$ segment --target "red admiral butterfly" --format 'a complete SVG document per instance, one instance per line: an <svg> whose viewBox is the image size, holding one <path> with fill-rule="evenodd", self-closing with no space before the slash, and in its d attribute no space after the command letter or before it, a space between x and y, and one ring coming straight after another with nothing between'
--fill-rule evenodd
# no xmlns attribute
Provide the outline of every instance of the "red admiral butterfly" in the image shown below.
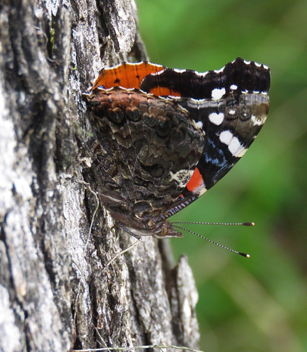
<svg viewBox="0 0 307 352"><path fill-rule="evenodd" d="M266 120L269 108L270 70L265 66L238 58L219 70L200 73L189 70L176 70L145 62L134 64L124 63L113 68L102 70L93 87L85 96L88 104L92 110L91 123L96 136L97 142L93 150L93 159L92 169L98 185L100 199L115 220L128 232L138 235L152 235L156 237L182 237L182 234L174 230L167 219L187 206L203 194L225 175L244 154L256 137Z"/></svg>

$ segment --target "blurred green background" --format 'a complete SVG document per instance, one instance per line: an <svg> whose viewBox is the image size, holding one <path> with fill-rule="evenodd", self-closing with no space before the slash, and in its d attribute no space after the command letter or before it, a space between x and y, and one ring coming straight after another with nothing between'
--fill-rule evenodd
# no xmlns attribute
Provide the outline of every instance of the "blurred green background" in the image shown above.
<svg viewBox="0 0 307 352"><path fill-rule="evenodd" d="M307 352L307 241L306 237L307 219L306 183L307 162L307 1L243 0L137 0L140 31L151 61L170 67L194 69L201 72L211 69L218 69L238 56L268 65L272 72L271 108L267 122L249 151L227 176L199 200L176 216L176 221L238 222L254 220L256 227L189 226L194 230L222 244L251 255L249 260L215 246L190 234L171 242L177 259L183 252L187 254L194 273L200 296L197 311L201 334L200 348L207 352L253 351L274 352Z"/></svg>

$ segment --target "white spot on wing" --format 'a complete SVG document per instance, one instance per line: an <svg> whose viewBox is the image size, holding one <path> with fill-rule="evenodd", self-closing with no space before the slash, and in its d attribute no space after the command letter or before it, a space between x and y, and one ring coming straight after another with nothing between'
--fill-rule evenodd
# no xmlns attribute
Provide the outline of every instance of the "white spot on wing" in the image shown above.
<svg viewBox="0 0 307 352"><path fill-rule="evenodd" d="M259 126L263 125L266 119L260 119L262 118L255 116L257 115L252 115L251 118L252 121L255 126Z"/></svg>
<svg viewBox="0 0 307 352"><path fill-rule="evenodd" d="M165 72L165 69L162 70L154 73L151 73L152 76L156 76L160 75Z"/></svg>
<svg viewBox="0 0 307 352"><path fill-rule="evenodd" d="M240 142L238 138L234 136L233 135L230 131L223 131L220 135L220 141L228 146L228 149L233 156L238 158L243 156L247 150Z"/></svg>
<svg viewBox="0 0 307 352"><path fill-rule="evenodd" d="M203 122L201 121L199 121L195 123L196 127L200 129L203 129Z"/></svg>
<svg viewBox="0 0 307 352"><path fill-rule="evenodd" d="M238 86L234 84L233 83L230 87L231 90L237 90Z"/></svg>
<svg viewBox="0 0 307 352"><path fill-rule="evenodd" d="M207 190L205 186L205 184L202 185L192 192L198 194L199 197L205 193L207 192Z"/></svg>
<svg viewBox="0 0 307 352"><path fill-rule="evenodd" d="M229 110L228 111L228 115L233 116L235 116L237 112L235 109L231 109Z"/></svg>
<svg viewBox="0 0 307 352"><path fill-rule="evenodd" d="M217 100L221 99L226 92L226 89L224 88L218 89L220 88L216 88L212 90L211 95L213 100Z"/></svg>
<svg viewBox="0 0 307 352"><path fill-rule="evenodd" d="M174 68L173 71L177 73L183 73L188 71L184 69L178 69Z"/></svg>
<svg viewBox="0 0 307 352"><path fill-rule="evenodd" d="M228 146L229 151L231 152L233 156L238 157L242 157L245 153L247 149L245 149L243 145L242 145L237 137L233 137L229 145Z"/></svg>
<svg viewBox="0 0 307 352"><path fill-rule="evenodd" d="M216 125L220 125L223 122L224 118L224 113L220 112L222 113L213 113L209 114L209 119L212 123Z"/></svg>
<svg viewBox="0 0 307 352"><path fill-rule="evenodd" d="M230 142L233 136L233 134L229 131L224 131L219 135L221 136L219 138L221 142L227 145L229 145Z"/></svg>
<svg viewBox="0 0 307 352"><path fill-rule="evenodd" d="M226 66L222 67L222 68L218 70L214 70L215 73L220 73L224 71L225 67Z"/></svg>

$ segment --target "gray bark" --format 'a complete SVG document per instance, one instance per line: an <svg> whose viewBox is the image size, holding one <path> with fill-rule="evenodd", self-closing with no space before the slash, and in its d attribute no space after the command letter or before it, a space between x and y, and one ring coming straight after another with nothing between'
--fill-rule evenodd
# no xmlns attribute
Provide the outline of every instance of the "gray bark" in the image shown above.
<svg viewBox="0 0 307 352"><path fill-rule="evenodd" d="M14 0L3 0L0 5L0 223L0 351L68 351L72 349L107 347L128 347L153 344L185 346L197 349L198 328L195 312L197 297L193 276L185 257L181 258L175 268L168 242L145 237L134 247L125 253L114 257L137 240L120 231L98 202L88 168L90 156L84 145L91 127L87 121L87 111L80 94L91 85L101 68L133 59L146 60L146 53L137 31L136 8L134 2L129 0L101 0L97 2L81 0L46 1Z"/></svg>

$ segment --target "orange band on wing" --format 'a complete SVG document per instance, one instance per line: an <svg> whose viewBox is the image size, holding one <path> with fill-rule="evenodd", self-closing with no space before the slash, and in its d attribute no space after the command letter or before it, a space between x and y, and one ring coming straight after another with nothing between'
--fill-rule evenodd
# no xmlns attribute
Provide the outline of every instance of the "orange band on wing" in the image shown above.
<svg viewBox="0 0 307 352"><path fill-rule="evenodd" d="M157 96L167 96L165 97L174 96L181 96L180 93L173 90L169 88L165 87L154 87L152 90L151 88L149 93L155 94Z"/></svg>
<svg viewBox="0 0 307 352"><path fill-rule="evenodd" d="M120 86L124 88L139 88L140 85L144 77L152 73L155 73L163 70L165 68L160 65L156 65L146 62L140 62L142 63L134 64L124 63L116 67L102 70L95 82L92 90L100 86L104 86L104 89L108 89L116 86Z"/></svg>
<svg viewBox="0 0 307 352"><path fill-rule="evenodd" d="M187 184L186 187L188 190L188 191L192 192L194 191L201 186L204 185L203 178L198 168L195 168L194 172L191 178Z"/></svg>

